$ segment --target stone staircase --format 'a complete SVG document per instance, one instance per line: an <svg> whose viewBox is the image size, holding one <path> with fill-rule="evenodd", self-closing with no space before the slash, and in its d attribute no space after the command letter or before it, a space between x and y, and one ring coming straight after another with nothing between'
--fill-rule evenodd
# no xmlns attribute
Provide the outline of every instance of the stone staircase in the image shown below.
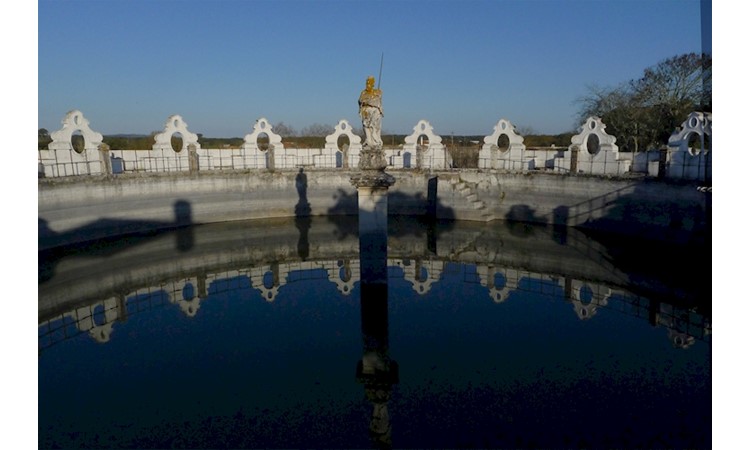
<svg viewBox="0 0 750 450"><path fill-rule="evenodd" d="M479 199L479 195L476 187L476 183L472 183L460 179L460 177L455 177L450 179L450 183L455 191L459 193L462 198L465 199L470 208L477 212L480 220L489 221L493 219L493 215L489 212L485 203Z"/></svg>

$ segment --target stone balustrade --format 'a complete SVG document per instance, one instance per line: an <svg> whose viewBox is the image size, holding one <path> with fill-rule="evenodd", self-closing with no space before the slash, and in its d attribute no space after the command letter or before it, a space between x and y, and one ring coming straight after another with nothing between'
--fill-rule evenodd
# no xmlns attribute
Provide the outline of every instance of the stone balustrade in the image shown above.
<svg viewBox="0 0 750 450"><path fill-rule="evenodd" d="M62 119L63 128L52 133L48 150L39 150L39 177L61 177L85 175L104 175L131 172L183 172L260 169L273 170L295 170L301 168L353 169L357 167L362 147L361 139L346 120L340 120L326 140L324 148L287 148L266 117L258 119L240 148L202 149L196 134L189 131L186 123L180 115L169 116L151 149L135 150L112 150L102 143L102 135L92 130L81 112L74 109ZM540 171L564 174L584 174L614 176L626 176L630 174L711 182L711 160L710 141L712 120L710 113L693 112L661 149L638 153L620 152L613 136L606 133L606 126L600 118L592 116L583 123L567 148L531 149L523 143L524 139L508 119L500 119L478 149L478 169L520 173ZM445 144L427 120L420 120L398 148L384 148L389 169L440 171L457 169ZM182 147L174 150L171 140L176 135L182 138ZM84 145L74 149L73 134L83 137Z"/></svg>

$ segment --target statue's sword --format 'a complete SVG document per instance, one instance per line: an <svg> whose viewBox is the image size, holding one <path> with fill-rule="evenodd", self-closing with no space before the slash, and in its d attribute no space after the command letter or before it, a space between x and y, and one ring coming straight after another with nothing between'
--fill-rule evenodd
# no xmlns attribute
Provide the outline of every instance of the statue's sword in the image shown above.
<svg viewBox="0 0 750 450"><path fill-rule="evenodd" d="M381 53L381 57L380 68L378 78L378 83L377 88L379 91L380 87L382 73L383 63L383 57L384 53L382 51Z"/></svg>

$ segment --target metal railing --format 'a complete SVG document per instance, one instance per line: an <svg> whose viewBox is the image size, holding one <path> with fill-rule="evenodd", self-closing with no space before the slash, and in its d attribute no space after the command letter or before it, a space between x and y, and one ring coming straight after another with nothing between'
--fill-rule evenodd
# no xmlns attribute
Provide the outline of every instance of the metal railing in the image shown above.
<svg viewBox="0 0 750 450"><path fill-rule="evenodd" d="M585 175L628 176L635 174L652 177L691 180L710 183L712 168L711 151L700 151L695 154L671 148L633 154L625 152L600 152L594 156L583 150L549 147L505 151L501 149L483 150L476 148L450 148L441 153L423 150L412 152L391 148L385 150L390 169L419 170L452 170L469 169ZM97 151L87 151L79 153L74 150L38 150L39 177L60 177L133 173L185 173L203 171L282 170L294 170L303 167L333 169L356 168L358 154L348 155L346 151L323 148L286 148L262 150L234 149L183 149L179 152L155 150L110 150L103 146Z"/></svg>

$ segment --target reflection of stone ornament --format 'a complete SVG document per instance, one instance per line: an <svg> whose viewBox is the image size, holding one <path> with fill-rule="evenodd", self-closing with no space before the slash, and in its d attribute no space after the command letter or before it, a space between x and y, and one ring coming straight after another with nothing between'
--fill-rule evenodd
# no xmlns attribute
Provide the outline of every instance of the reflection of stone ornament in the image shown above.
<svg viewBox="0 0 750 450"><path fill-rule="evenodd" d="M687 349L695 343L695 338L685 333L683 333L670 329L669 332L669 339L672 343L675 348Z"/></svg>
<svg viewBox="0 0 750 450"><path fill-rule="evenodd" d="M571 280L571 303L573 304L574 310L579 319L583 320L587 320L593 317L596 313L598 308L607 306L610 297L617 292L606 286L588 283L580 280Z"/></svg>
<svg viewBox="0 0 750 450"><path fill-rule="evenodd" d="M195 298L188 300L181 299L176 301L177 304L180 308L183 313L189 317L195 317L200 306L200 298L196 297Z"/></svg>
<svg viewBox="0 0 750 450"><path fill-rule="evenodd" d="M100 302L98 302L85 307L79 308L66 315L70 317L75 321L75 325L78 330L82 332L87 332L93 339L99 343L105 343L109 341L113 330L113 324L117 320L119 313L119 304L116 298L111 298ZM98 307L103 310L103 322L100 315L97 311ZM101 323L97 324L94 317L99 317Z"/></svg>
<svg viewBox="0 0 750 450"><path fill-rule="evenodd" d="M278 266L266 266L266 267L251 268L250 279L252 287L258 290L265 301L269 302L273 302L278 294L278 291L281 283L279 273ZM266 286L265 278L269 275L273 278L270 286ZM285 283L286 277L282 277Z"/></svg>
<svg viewBox="0 0 750 450"><path fill-rule="evenodd" d="M197 291L196 287L198 284L196 276L187 279L174 282L169 293L169 301L173 304L177 304L183 313L189 317L195 317L199 308L200 308L201 298L197 295Z"/></svg>
<svg viewBox="0 0 750 450"><path fill-rule="evenodd" d="M104 343L109 342L113 329L113 323L107 323L103 325L95 327L89 330L89 334L93 339L99 343Z"/></svg>
<svg viewBox="0 0 750 450"><path fill-rule="evenodd" d="M338 291L345 295L351 294L355 283L360 280L360 266L359 260L352 261L348 260L343 261L338 261L334 267L327 270L329 280L335 284Z"/></svg>
<svg viewBox="0 0 750 450"><path fill-rule="evenodd" d="M432 285L438 281L443 270L444 266L443 261L424 261L416 259L414 260L389 260L387 265L400 267L404 272L404 279L410 283L414 291L420 295L423 295L430 291Z"/></svg>
<svg viewBox="0 0 750 450"><path fill-rule="evenodd" d="M518 270L510 269L502 269L489 266L477 266L477 270L480 280L480 285L488 288L488 293L491 299L496 303L501 303L506 301L509 297L510 293L518 289L518 283L521 276ZM501 280L499 283L496 279L499 274Z"/></svg>

